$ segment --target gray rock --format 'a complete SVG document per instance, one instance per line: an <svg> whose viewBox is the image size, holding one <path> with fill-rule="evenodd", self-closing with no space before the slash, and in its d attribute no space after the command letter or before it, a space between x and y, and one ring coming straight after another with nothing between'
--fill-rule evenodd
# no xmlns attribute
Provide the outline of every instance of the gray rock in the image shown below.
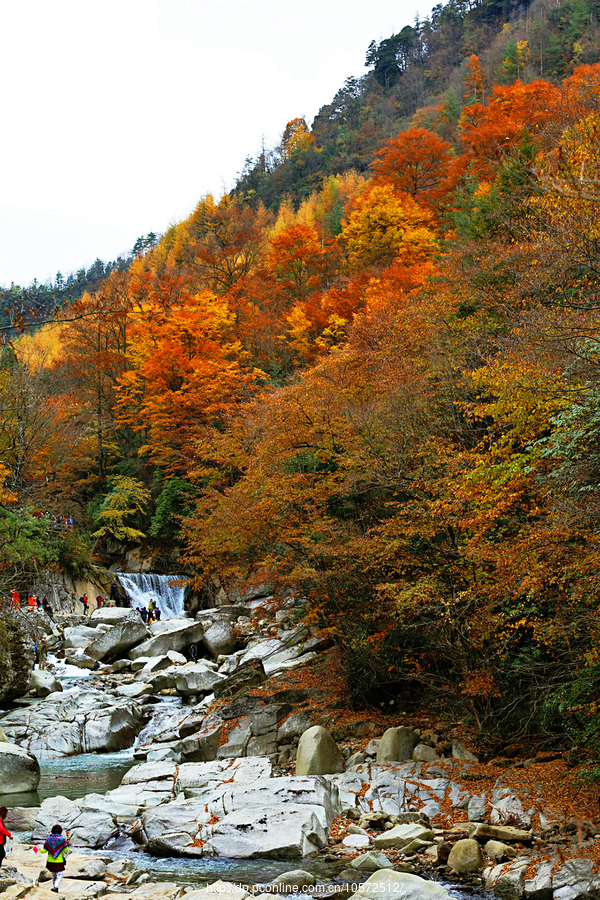
<svg viewBox="0 0 600 900"><path fill-rule="evenodd" d="M2 793L9 794L31 792L37 790L40 779L40 766L35 756L23 748L7 742L0 742L0 772L2 779Z"/></svg>
<svg viewBox="0 0 600 900"><path fill-rule="evenodd" d="M357 765L361 765L365 762L365 758L364 754L360 752L356 752L347 759L346 764L346 769L349 769Z"/></svg>
<svg viewBox="0 0 600 900"><path fill-rule="evenodd" d="M240 885L222 881L218 881L203 889L195 890L185 894L186 900L244 900L251 895Z"/></svg>
<svg viewBox="0 0 600 900"><path fill-rule="evenodd" d="M374 873L360 886L360 890L352 896L352 900L450 900L450 896L446 889L436 882L426 880L410 873L398 872L391 869L383 869Z"/></svg>
<svg viewBox="0 0 600 900"><path fill-rule="evenodd" d="M119 656L146 639L149 633L147 628L138 616L138 621L125 620L116 624L103 634L88 644L86 651L86 655L95 660L104 660L108 658Z"/></svg>
<svg viewBox="0 0 600 900"><path fill-rule="evenodd" d="M313 726L303 733L300 739L297 752L295 771L296 775L314 775L333 774L344 770L344 761L340 751L330 734L322 726Z"/></svg>
<svg viewBox="0 0 600 900"><path fill-rule="evenodd" d="M304 888L315 885L317 881L316 877L313 873L300 869L283 872L270 882L270 886L278 890L282 889L282 893L298 893Z"/></svg>
<svg viewBox="0 0 600 900"><path fill-rule="evenodd" d="M117 883L130 885L137 881L142 873L142 870L138 868L134 862L128 859L120 859L110 863L106 867L105 879L107 883Z"/></svg>
<svg viewBox="0 0 600 900"><path fill-rule="evenodd" d="M513 866L502 872L495 882L494 889L495 894L503 900L520 900L523 896L525 875L527 867L527 862Z"/></svg>
<svg viewBox="0 0 600 900"><path fill-rule="evenodd" d="M540 862L533 877L524 881L524 897L528 900L553 900L552 879L552 870L554 866L554 860Z"/></svg>
<svg viewBox="0 0 600 900"><path fill-rule="evenodd" d="M69 878L89 880L95 880L104 878L106 870L106 864L103 859L96 857L84 857L73 854L69 859L69 865L68 874Z"/></svg>
<svg viewBox="0 0 600 900"><path fill-rule="evenodd" d="M470 751L459 741L454 741L452 745L452 757L457 760L466 761L478 762L478 757L476 756Z"/></svg>
<svg viewBox="0 0 600 900"><path fill-rule="evenodd" d="M377 759L378 764L390 762L398 762L412 759L412 754L414 749L419 743L419 737L413 729L406 726L402 726L395 728L391 728L386 731L380 741L376 749ZM370 754L374 750L370 746L375 743L372 741L368 746L366 752Z"/></svg>
<svg viewBox="0 0 600 900"><path fill-rule="evenodd" d="M467 808L468 812L468 822L484 822L486 811L486 794L480 795L472 796L469 800Z"/></svg>
<svg viewBox="0 0 600 900"><path fill-rule="evenodd" d="M362 872L373 872L382 869L389 868L393 865L384 853L375 851L369 851L350 861L349 865L354 869L357 869Z"/></svg>
<svg viewBox="0 0 600 900"><path fill-rule="evenodd" d="M130 623L134 624L143 623L139 611L135 609L131 609L115 607L102 607L94 610L89 617L90 626L103 625L108 625L112 626L117 624Z"/></svg>
<svg viewBox="0 0 600 900"><path fill-rule="evenodd" d="M417 823L398 824L382 834L375 837L374 842L376 850L394 849L398 849L402 850L415 840L417 840L429 842L433 840L433 833L429 828Z"/></svg>
<svg viewBox="0 0 600 900"><path fill-rule="evenodd" d="M64 633L65 637L63 644L63 649L69 649L74 648L81 649L85 649L89 643L99 637L100 633L96 628L83 625L74 627L66 628Z"/></svg>
<svg viewBox="0 0 600 900"><path fill-rule="evenodd" d="M203 826L199 838L206 841L205 851L232 858L293 858L311 854L327 845L327 832L312 806L289 804L280 807L241 809L227 815L215 824Z"/></svg>
<svg viewBox="0 0 600 900"><path fill-rule="evenodd" d="M153 657L166 654L170 650L181 651L189 646L202 640L204 631L202 623L189 620L172 619L165 622L169 628L144 641L129 652L129 659L135 660L142 656Z"/></svg>
<svg viewBox="0 0 600 900"><path fill-rule="evenodd" d="M587 898L592 879L593 860L588 858L574 858L566 861L552 876L552 884L554 900L577 900Z"/></svg>
<svg viewBox="0 0 600 900"><path fill-rule="evenodd" d="M177 692L184 696L195 694L204 694L212 692L215 686L220 682L225 680L223 676L209 668L201 663L184 667L175 674L175 683Z"/></svg>
<svg viewBox="0 0 600 900"><path fill-rule="evenodd" d="M280 744L287 744L292 742L294 738L298 738L314 724L314 719L308 712L303 711L294 713L287 718L278 729L277 734L277 742Z"/></svg>
<svg viewBox="0 0 600 900"><path fill-rule="evenodd" d="M33 835L33 841L39 841L45 838L55 823L60 822L64 829L69 831L71 845L93 848L103 847L118 831L114 817L108 813L85 808L66 798L58 796L43 801L36 819Z"/></svg>
<svg viewBox="0 0 600 900"><path fill-rule="evenodd" d="M460 873L469 873L477 871L483 868L483 858L480 846L476 840L467 838L459 840L455 843L449 855L447 863L449 867Z"/></svg>
<svg viewBox="0 0 600 900"><path fill-rule="evenodd" d="M439 757L435 749L426 744L420 743L414 749L412 755L412 759L417 762L433 762L438 761Z"/></svg>
<svg viewBox="0 0 600 900"><path fill-rule="evenodd" d="M516 853L514 848L502 842L494 840L490 840L484 845L484 850L487 856L497 862L502 862L515 857Z"/></svg>
<svg viewBox="0 0 600 900"><path fill-rule="evenodd" d="M203 643L207 650L214 659L221 655L228 655L234 652L237 644L238 637L234 627L227 619L219 619L210 626L205 632L203 638Z"/></svg>
<svg viewBox="0 0 600 900"><path fill-rule="evenodd" d="M151 684L140 682L139 683L122 685L116 688L116 693L129 698L136 699L142 696L153 694L153 688Z"/></svg>
<svg viewBox="0 0 600 900"><path fill-rule="evenodd" d="M34 670L31 675L30 688L30 692L41 698L46 698L50 693L62 692L63 688L59 680L54 677L50 672L43 670Z"/></svg>
<svg viewBox="0 0 600 900"><path fill-rule="evenodd" d="M514 842L526 843L531 842L533 835L533 831L521 829L511 826L490 825L485 823L479 823L470 832L470 837L474 838L481 843L485 843L490 839L496 840L509 843Z"/></svg>

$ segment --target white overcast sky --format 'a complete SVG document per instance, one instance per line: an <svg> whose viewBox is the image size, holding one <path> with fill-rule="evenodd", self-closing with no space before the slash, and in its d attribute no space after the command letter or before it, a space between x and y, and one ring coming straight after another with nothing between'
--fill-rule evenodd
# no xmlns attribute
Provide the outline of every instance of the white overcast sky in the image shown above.
<svg viewBox="0 0 600 900"><path fill-rule="evenodd" d="M219 197L233 186L247 156L257 156L263 136L267 147L276 145L288 119L304 115L310 125L319 108L330 101L348 76L362 76L367 47L372 39L381 40L430 12L433 0L308 0L293 4L275 0L0 0L2 111L0 207L0 285L44 281L89 265L98 257L106 261L130 250L137 237L152 231L159 233L189 215L202 195L211 192Z"/></svg>

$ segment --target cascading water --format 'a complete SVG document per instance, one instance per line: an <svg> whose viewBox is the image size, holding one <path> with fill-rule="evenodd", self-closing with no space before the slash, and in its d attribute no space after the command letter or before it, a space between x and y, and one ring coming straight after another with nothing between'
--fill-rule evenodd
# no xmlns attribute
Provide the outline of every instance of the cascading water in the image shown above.
<svg viewBox="0 0 600 900"><path fill-rule="evenodd" d="M155 600L160 608L162 618L185 617L184 599L185 589L182 576L141 573L116 573L116 576L125 592L131 597L133 607L148 607L150 600Z"/></svg>

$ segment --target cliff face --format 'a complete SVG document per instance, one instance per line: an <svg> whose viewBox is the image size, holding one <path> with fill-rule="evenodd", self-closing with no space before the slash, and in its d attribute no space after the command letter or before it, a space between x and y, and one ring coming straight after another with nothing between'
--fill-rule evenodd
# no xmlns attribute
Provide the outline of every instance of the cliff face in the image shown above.
<svg viewBox="0 0 600 900"><path fill-rule="evenodd" d="M29 687L34 658L33 641L24 624L19 621L20 617L4 609L0 623L0 703L9 702L26 693Z"/></svg>

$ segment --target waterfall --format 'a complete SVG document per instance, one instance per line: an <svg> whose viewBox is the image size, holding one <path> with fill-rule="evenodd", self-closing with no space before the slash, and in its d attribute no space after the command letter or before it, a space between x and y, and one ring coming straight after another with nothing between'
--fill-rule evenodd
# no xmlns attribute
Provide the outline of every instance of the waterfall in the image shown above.
<svg viewBox="0 0 600 900"><path fill-rule="evenodd" d="M133 607L147 607L152 598L156 601L161 611L162 618L166 619L185 616L184 600L185 588L183 576L139 573L115 573L123 589L131 598Z"/></svg>

